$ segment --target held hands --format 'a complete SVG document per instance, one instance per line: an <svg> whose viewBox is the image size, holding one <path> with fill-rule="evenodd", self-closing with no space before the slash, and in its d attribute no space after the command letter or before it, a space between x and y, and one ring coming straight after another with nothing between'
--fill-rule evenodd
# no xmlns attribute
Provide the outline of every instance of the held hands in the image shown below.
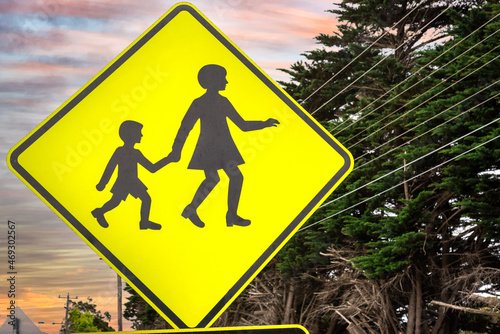
<svg viewBox="0 0 500 334"><path fill-rule="evenodd" d="M278 120L271 118L270 118L264 122L267 128L268 127L277 127L278 124L280 124Z"/></svg>
<svg viewBox="0 0 500 334"><path fill-rule="evenodd" d="M160 169L164 167L168 164L172 162L176 162L172 159L172 155L170 153L168 156L162 159L157 163L158 165L158 169Z"/></svg>
<svg viewBox="0 0 500 334"><path fill-rule="evenodd" d="M172 163L173 162L178 162L180 160L181 156L181 150L180 150L173 148L172 152L164 159L170 159Z"/></svg>
<svg viewBox="0 0 500 334"><path fill-rule="evenodd" d="M172 151L168 156L162 159L158 162L155 165L155 172L164 167L168 164L174 162L178 162L180 159L180 152Z"/></svg>

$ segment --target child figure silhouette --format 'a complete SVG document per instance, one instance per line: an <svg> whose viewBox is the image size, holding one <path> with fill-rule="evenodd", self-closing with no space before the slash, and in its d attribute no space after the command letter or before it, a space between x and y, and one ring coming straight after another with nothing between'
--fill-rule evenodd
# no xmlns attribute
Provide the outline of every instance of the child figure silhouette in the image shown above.
<svg viewBox="0 0 500 334"><path fill-rule="evenodd" d="M142 131L143 125L137 122L128 120L122 123L119 129L119 135L124 143L124 145L116 149L107 165L100 181L96 187L98 191L104 190L112 175L115 169L118 168L118 176L111 190L113 195L109 201L104 204L101 208L94 209L91 213L97 221L102 227L107 228L109 225L104 216L105 213L115 208L130 195L142 201L141 209L140 230L146 229L161 230L161 225L150 221L149 218L151 203L151 198L147 191L147 187L138 179L138 163L150 172L154 173L168 164L172 159L167 157L154 164L149 161L139 150L134 148L135 144L140 143L142 136Z"/></svg>

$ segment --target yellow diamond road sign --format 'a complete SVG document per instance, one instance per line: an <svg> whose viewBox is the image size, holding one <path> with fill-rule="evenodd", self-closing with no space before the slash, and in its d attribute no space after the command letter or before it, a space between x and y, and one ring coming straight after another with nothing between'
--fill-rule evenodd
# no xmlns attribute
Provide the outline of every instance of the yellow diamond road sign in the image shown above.
<svg viewBox="0 0 500 334"><path fill-rule="evenodd" d="M346 176L352 168L352 156L237 47L196 9L189 4L177 4L105 68L10 151L8 159L9 166L31 189L176 328L210 326Z"/></svg>

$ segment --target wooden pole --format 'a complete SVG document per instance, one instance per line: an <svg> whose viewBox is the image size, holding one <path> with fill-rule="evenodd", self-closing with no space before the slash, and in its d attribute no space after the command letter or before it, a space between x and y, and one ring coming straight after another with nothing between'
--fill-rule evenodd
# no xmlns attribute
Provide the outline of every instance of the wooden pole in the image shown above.
<svg viewBox="0 0 500 334"><path fill-rule="evenodd" d="M122 316L123 312L122 311L122 281L121 277L117 274L117 299L118 313L117 317L118 321L118 330L119 332L123 331L123 327Z"/></svg>

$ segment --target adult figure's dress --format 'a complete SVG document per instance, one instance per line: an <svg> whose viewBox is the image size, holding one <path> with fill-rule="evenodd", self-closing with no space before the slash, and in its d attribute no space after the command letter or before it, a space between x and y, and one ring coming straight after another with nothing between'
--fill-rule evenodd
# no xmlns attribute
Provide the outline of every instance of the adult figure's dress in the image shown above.
<svg viewBox="0 0 500 334"><path fill-rule="evenodd" d="M200 134L192 157L187 169L203 170L206 177L197 190L192 201L182 212L182 217L190 219L197 227L205 227L204 223L199 217L196 210L220 180L217 171L222 169L229 176L228 210L226 216L226 226L250 226L250 220L241 218L237 213L243 182L243 176L238 166L245 163L235 144L230 132L228 124L228 118L243 131L251 131L279 125L276 119L269 119L265 121L246 121L241 117L227 98L219 94L219 91L224 90L227 84L226 71L221 65L206 65L198 72L198 81L203 88L207 89L206 93L192 102L182 121L174 142L171 154L175 162L180 160L181 152L189 133L197 122L200 121Z"/></svg>

